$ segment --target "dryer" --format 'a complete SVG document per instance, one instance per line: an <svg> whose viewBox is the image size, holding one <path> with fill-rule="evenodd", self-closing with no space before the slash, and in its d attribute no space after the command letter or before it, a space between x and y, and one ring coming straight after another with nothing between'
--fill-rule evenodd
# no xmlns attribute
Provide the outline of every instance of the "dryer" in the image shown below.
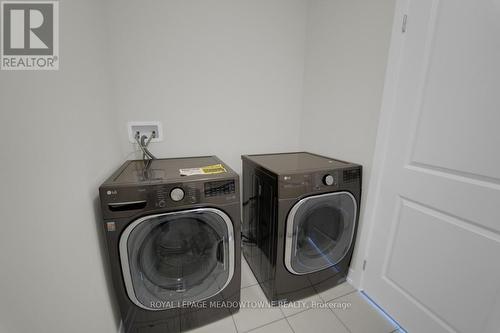
<svg viewBox="0 0 500 333"><path fill-rule="evenodd" d="M360 165L305 152L255 155L242 156L243 168L243 217L242 234L243 254L268 299L272 302L294 301L335 286L345 281L353 251L357 228L361 194L362 169Z"/></svg>
<svg viewBox="0 0 500 333"><path fill-rule="evenodd" d="M184 331L230 315L239 309L240 289L240 217L239 176L215 156L201 157L127 161L99 188L106 241L112 278L125 332L147 333ZM198 168L218 164L222 166L209 168L209 174L180 175L180 169Z"/></svg>

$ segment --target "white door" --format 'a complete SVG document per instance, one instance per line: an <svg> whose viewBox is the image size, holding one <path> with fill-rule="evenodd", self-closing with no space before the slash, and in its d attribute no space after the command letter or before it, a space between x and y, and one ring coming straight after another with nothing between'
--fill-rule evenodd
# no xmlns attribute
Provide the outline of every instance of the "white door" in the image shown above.
<svg viewBox="0 0 500 333"><path fill-rule="evenodd" d="M390 313L404 328L413 333L466 332L500 332L500 0L398 0L375 160L375 175L368 198L367 216L371 216L371 234L366 253L366 266L363 281L365 292ZM406 33L402 31L402 20L407 13Z"/></svg>

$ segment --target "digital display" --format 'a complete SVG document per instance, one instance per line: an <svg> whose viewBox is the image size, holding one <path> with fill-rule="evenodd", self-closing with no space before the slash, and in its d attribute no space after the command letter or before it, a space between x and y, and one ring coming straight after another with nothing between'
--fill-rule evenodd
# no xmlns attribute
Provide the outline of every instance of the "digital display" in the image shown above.
<svg viewBox="0 0 500 333"><path fill-rule="evenodd" d="M204 191L205 197L212 197L216 196L232 194L235 193L235 183L234 179L229 181L218 181L205 183L204 187Z"/></svg>

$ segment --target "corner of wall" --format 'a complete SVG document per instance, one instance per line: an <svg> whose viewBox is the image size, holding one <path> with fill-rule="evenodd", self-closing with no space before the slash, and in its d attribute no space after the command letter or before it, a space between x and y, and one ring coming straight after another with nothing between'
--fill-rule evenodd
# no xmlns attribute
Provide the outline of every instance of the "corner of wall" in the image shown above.
<svg viewBox="0 0 500 333"><path fill-rule="evenodd" d="M311 0L308 4L308 15L305 45L306 49L303 78L303 88L300 135L299 141L300 149L362 164L364 168L362 202L357 241L348 280L357 287L361 287L364 256L364 245L367 229L366 201L371 182L371 174L379 121L395 4L395 0L376 2L365 0L332 2ZM373 15L375 9L377 15Z"/></svg>

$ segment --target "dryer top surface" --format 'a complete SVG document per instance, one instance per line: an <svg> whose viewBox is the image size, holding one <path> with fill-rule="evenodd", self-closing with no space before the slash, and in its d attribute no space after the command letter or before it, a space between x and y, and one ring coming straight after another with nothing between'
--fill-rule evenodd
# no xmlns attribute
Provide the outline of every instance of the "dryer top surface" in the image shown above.
<svg viewBox="0 0 500 333"><path fill-rule="evenodd" d="M259 155L246 155L242 156L243 159L247 159L279 175L293 173L298 173L312 171L337 169L338 168L344 168L358 165L339 160L306 152L293 152L291 153L265 154Z"/></svg>

